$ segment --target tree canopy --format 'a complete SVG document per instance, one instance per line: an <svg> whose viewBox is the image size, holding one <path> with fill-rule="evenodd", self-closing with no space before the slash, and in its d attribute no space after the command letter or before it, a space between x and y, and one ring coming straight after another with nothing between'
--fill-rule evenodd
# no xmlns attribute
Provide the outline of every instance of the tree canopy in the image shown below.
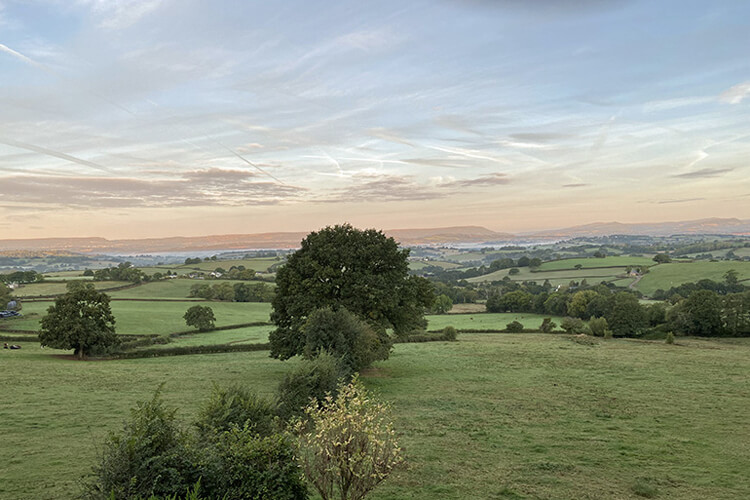
<svg viewBox="0 0 750 500"><path fill-rule="evenodd" d="M39 338L42 345L60 349L75 349L75 355L81 359L91 353L93 349L104 350L120 342L115 332L115 319L111 311L109 303L109 296L96 290L92 284L75 284L67 293L56 299L55 304L49 307L46 316L42 317Z"/></svg>
<svg viewBox="0 0 750 500"><path fill-rule="evenodd" d="M434 296L431 284L426 279L408 275L408 249L400 249L395 240L374 229L360 230L347 224L330 227L309 234L301 243L301 248L291 255L286 264L279 268L276 279L277 286L271 317L277 328L270 336L273 357L284 359L303 353L305 344L303 328L310 314L315 310L328 307L334 309L345 308L378 330L392 329L397 335L424 326L424 310L431 306Z"/></svg>

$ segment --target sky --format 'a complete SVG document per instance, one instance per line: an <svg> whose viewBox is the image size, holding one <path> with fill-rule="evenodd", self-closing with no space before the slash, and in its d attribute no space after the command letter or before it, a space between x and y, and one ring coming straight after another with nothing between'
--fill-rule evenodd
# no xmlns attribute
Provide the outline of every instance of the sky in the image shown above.
<svg viewBox="0 0 750 500"><path fill-rule="evenodd" d="M0 0L0 238L82 237L135 238L309 230L344 222L383 229L474 225L515 233L603 221L652 222L719 217L750 217L750 1L443 0L379 1Z"/></svg>

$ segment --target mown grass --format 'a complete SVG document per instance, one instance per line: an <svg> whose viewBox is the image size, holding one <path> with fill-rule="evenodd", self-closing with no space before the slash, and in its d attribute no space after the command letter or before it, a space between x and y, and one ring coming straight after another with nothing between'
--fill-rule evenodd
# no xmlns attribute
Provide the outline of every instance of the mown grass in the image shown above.
<svg viewBox="0 0 750 500"><path fill-rule="evenodd" d="M679 339L677 345L619 339L579 344L576 338L563 335L519 334L459 335L459 341L397 345L390 359L364 374L365 384L380 398L390 402L408 467L399 471L372 494L372 499L634 499L637 491L654 491L658 499L733 499L750 497L750 422L747 418L750 406L746 375L750 369L750 342L747 338L728 341ZM101 362L77 362L54 358L55 352L27 343L21 351L0 351L4 375L0 380L3 397L0 414L4 429L0 458L3 469L0 499L73 498L77 492L76 482L94 463L97 447L108 430L117 430L135 401L147 399L161 382L168 382L162 392L168 404L180 406L179 416L189 420L214 384L242 383L269 397L282 376L296 361L282 362L268 358L266 352L188 356Z"/></svg>
<svg viewBox="0 0 750 500"><path fill-rule="evenodd" d="M247 344L251 343L255 344L268 342L268 335L274 326L253 326L226 330L202 332L197 332L193 334L173 337L168 344L160 344L147 346L148 349L209 345L228 344Z"/></svg>
<svg viewBox="0 0 750 500"><path fill-rule="evenodd" d="M116 321L115 327L118 334L157 334L161 335L188 330L183 317L188 308L196 304L189 301L150 302L146 301L115 301L109 303ZM271 308L269 303L206 302L200 304L211 307L216 318L216 326L220 326L269 321ZM53 305L54 301L26 302L23 311L24 317L11 320L4 320L0 325L5 328L35 330L39 329L39 322L49 306Z"/></svg>
<svg viewBox="0 0 750 500"><path fill-rule="evenodd" d="M538 269L542 271L569 269L574 269L576 265L581 265L583 269L592 268L638 266L651 266L656 264L652 259L647 257L615 256L609 256L604 258L594 258L596 257L567 259L544 262Z"/></svg>
<svg viewBox="0 0 750 500"><path fill-rule="evenodd" d="M625 267L589 268L583 268L579 270L573 269L565 269L541 271L533 271L527 267L519 268L518 274L513 275L509 274L509 269L505 269L493 272L488 274L467 279L468 282L475 283L497 281L503 280L505 277L509 277L512 281L534 281L541 284L548 279L553 286L562 284L566 285L572 280L581 282L584 278L591 283L598 283L602 281L609 281L617 279L625 274Z"/></svg>
<svg viewBox="0 0 750 500"><path fill-rule="evenodd" d="M253 284L262 283L258 281L213 280L170 279L145 283L133 288L111 292L109 295L113 298L163 299L183 299L187 300L191 287L204 284L210 286L218 285L226 283L233 285L237 283ZM267 286L274 287L274 283L265 283Z"/></svg>
<svg viewBox="0 0 750 500"><path fill-rule="evenodd" d="M651 268L649 273L644 276L636 286L638 290L647 295L651 295L658 289L667 290L672 287L685 283L698 281L702 279L710 279L716 281L723 281L724 274L731 269L737 271L740 280L750 280L750 262L738 261L720 261L716 262L704 261L696 261L694 262L676 262L658 265Z"/></svg>
<svg viewBox="0 0 750 500"><path fill-rule="evenodd" d="M544 318L551 316L528 313L477 313L475 314L456 314L430 315L426 317L428 321L428 330L436 330L441 329L447 326L452 326L458 329L499 330L505 329L507 324L513 321L517 321L523 324L525 329L538 329ZM562 318L558 317L552 317L559 327Z"/></svg>
<svg viewBox="0 0 750 500"><path fill-rule="evenodd" d="M63 294L67 292L67 283L64 281L46 281L44 282L27 284L22 286L14 291L14 295L22 299L25 297L32 297L58 295ZM117 281L101 281L92 283L97 290L103 290L129 285L132 283Z"/></svg>

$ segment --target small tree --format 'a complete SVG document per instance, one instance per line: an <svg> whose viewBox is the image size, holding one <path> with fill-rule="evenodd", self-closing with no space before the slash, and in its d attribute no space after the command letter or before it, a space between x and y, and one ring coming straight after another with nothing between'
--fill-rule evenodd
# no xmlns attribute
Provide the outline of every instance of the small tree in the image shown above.
<svg viewBox="0 0 750 500"><path fill-rule="evenodd" d="M523 331L523 324L519 322L514 320L506 325L506 330L510 333L519 333Z"/></svg>
<svg viewBox="0 0 750 500"><path fill-rule="evenodd" d="M210 307L197 305L189 308L186 312L183 317L185 320L187 325L196 327L200 331L206 331L214 328L215 324L215 317L213 311Z"/></svg>
<svg viewBox="0 0 750 500"><path fill-rule="evenodd" d="M109 305L109 296L96 290L93 285L74 282L68 285L69 291L55 300L55 304L47 309L47 315L42 318L39 336L41 345L61 349L73 349L76 356L81 359L88 355L94 350L104 350L119 343L114 326L115 320Z"/></svg>
<svg viewBox="0 0 750 500"><path fill-rule="evenodd" d="M666 336L665 341L666 344L674 344L675 340L674 333L670 331L669 331Z"/></svg>
<svg viewBox="0 0 750 500"><path fill-rule="evenodd" d="M564 330L569 334L577 334L586 333L587 329L586 325L582 319L578 318L565 317L562 321L560 327Z"/></svg>
<svg viewBox="0 0 750 500"><path fill-rule="evenodd" d="M607 320L604 318L596 318L596 317L589 320L588 325L592 335L600 337L604 337L605 332L608 328Z"/></svg>
<svg viewBox="0 0 750 500"><path fill-rule="evenodd" d="M433 302L432 311L437 314L444 314L451 310L453 306L452 300L446 294L442 294L437 296L434 303Z"/></svg>
<svg viewBox="0 0 750 500"><path fill-rule="evenodd" d="M390 474L397 467L404 462L385 405L371 400L356 376L350 384L340 386L337 398L328 396L321 406L313 404L306 409L307 421L298 421L295 427L298 437L297 443L300 462L305 475L324 500L361 500Z"/></svg>
<svg viewBox="0 0 750 500"><path fill-rule="evenodd" d="M544 333L551 333L557 325L556 324L551 318L544 318L542 323L539 328L540 331Z"/></svg>

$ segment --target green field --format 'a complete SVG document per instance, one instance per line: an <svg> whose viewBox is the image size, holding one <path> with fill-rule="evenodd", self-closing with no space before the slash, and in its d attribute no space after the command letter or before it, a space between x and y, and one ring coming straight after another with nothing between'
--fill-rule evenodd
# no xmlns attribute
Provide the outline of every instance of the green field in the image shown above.
<svg viewBox="0 0 750 500"><path fill-rule="evenodd" d="M275 327L269 326L246 327L227 330L201 332L172 338L170 343L166 344L158 344L147 346L148 349L157 348L164 348L194 346L226 344L251 344L264 343L268 342L268 334Z"/></svg>
<svg viewBox="0 0 750 500"><path fill-rule="evenodd" d="M390 404L408 464L373 493L372 499L637 499L633 489L646 484L657 489L655 498L690 500L750 498L750 423L747 418L750 407L746 376L750 368L750 340L717 341L678 339L678 345L628 340L594 341L592 346L565 335L521 334L460 335L457 343L397 344L391 358L364 374L365 385ZM0 499L74 498L80 476L90 470L105 432L118 429L135 401L147 399L161 382L168 382L162 393L167 403L181 407L178 416L189 420L214 383L242 382L264 395L270 395L283 374L296 362L271 360L265 352L185 356L101 362L78 362L61 359L31 343L24 343L21 351L1 351L3 404L0 409L4 430L0 456L3 478L0 482Z"/></svg>
<svg viewBox="0 0 750 500"><path fill-rule="evenodd" d="M672 287L689 282L694 282L704 279L711 279L717 281L723 281L723 275L728 271L733 269L739 273L739 280L750 280L750 262L730 261L720 261L716 262L705 261L677 262L657 265L651 268L649 273L645 275L636 288L646 295L650 295L658 289L667 290Z"/></svg>
<svg viewBox="0 0 750 500"><path fill-rule="evenodd" d="M505 329L507 324L513 321L518 321L524 325L524 328L531 329L538 329L544 318L550 316L528 313L479 313L475 314L455 314L433 315L427 316L429 330L436 330L441 329L447 326L452 326L459 329L500 330ZM559 317L551 317L559 326L561 319Z"/></svg>
<svg viewBox="0 0 750 500"><path fill-rule="evenodd" d="M164 302L134 301L116 301L110 303L116 322L116 331L121 334L157 334L161 335L188 330L183 317L186 310L196 303L188 301L181 302L173 301ZM214 312L217 326L269 321L271 306L267 303L207 302L201 304L210 306ZM41 316L45 314L52 301L25 303L23 311L24 317L10 320L2 320L1 327L34 330L38 329Z"/></svg>
<svg viewBox="0 0 750 500"><path fill-rule="evenodd" d="M576 265L580 264L584 269L597 268L636 266L651 266L656 264L651 258L643 257L619 256L609 256L604 258L579 258L558 260L545 262L539 267L539 271L546 271L566 269L574 269Z"/></svg>
<svg viewBox="0 0 750 500"><path fill-rule="evenodd" d="M527 267L519 268L519 273L514 275L509 275L509 270L505 269L493 272L488 274L467 279L468 282L473 283L499 281L507 276L513 281L535 281L541 284L548 279L553 286L562 285L567 285L571 280L578 281L585 279L591 284L595 284L604 281L611 281L625 275L625 267L594 268L575 270L577 269L568 269L541 271L532 271Z"/></svg>
<svg viewBox="0 0 750 500"><path fill-rule="evenodd" d="M170 279L144 283L136 287L123 290L111 292L109 295L113 298L163 299L188 299L189 292L192 286L205 284L210 286L228 283L231 285L238 283L253 284L262 283L258 281L213 280L174 279ZM270 287L275 287L275 283L264 283Z"/></svg>
<svg viewBox="0 0 750 500"><path fill-rule="evenodd" d="M32 297L56 295L67 293L67 283L64 281L46 281L44 282L27 284L22 286L14 291L14 295L22 299L25 297ZM97 290L105 290L118 287L130 285L131 283L127 282L113 281L91 282Z"/></svg>

